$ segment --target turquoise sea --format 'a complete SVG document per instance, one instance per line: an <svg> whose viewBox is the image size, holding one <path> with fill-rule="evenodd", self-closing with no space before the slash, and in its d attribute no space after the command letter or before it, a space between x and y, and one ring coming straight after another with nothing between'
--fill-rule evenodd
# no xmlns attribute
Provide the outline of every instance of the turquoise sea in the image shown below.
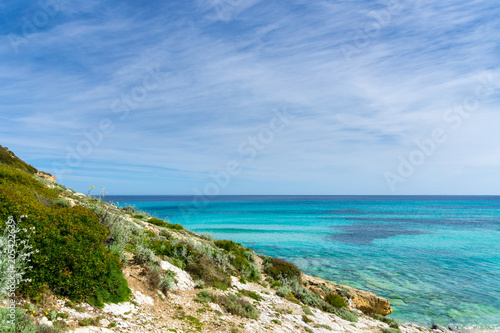
<svg viewBox="0 0 500 333"><path fill-rule="evenodd" d="M390 316L403 322L413 322L425 325L439 324L443 325L500 327L500 197L492 196L220 196L209 199L185 196L116 196L108 198L122 206L132 205L157 217L166 219L199 233L209 233L218 239L231 239L253 249L258 253L282 258L295 264L306 273L369 291L390 299L395 313Z"/></svg>

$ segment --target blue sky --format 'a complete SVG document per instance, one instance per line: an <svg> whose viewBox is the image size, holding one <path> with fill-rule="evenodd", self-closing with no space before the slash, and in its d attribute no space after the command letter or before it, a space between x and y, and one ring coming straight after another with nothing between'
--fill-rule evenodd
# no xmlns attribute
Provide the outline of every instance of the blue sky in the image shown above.
<svg viewBox="0 0 500 333"><path fill-rule="evenodd" d="M76 2L67 0L13 1L0 3L0 143L34 166L57 176L60 183L85 193L92 185L111 194L359 194L499 194L500 184L500 19L500 4L493 1L291 1L227 0L163 1L94 1Z"/></svg>

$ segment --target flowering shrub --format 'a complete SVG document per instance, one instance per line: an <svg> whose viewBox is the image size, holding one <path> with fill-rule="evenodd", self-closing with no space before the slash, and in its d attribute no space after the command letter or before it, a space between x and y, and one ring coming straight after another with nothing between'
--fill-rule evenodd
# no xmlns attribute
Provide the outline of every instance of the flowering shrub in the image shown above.
<svg viewBox="0 0 500 333"><path fill-rule="evenodd" d="M39 251L32 255L32 269L26 272L25 278L31 279L30 283L23 283L19 290L29 296L36 295L45 285L58 294L74 300L88 300L99 306L108 301L116 302L125 300L131 295L121 270L121 264L116 256L110 253L104 244L108 234L107 229L99 223L98 217L90 210L81 206L69 207L53 204L58 195L57 189L49 189L28 173L0 164L0 231L4 228L10 215L18 221L21 215L28 215L19 224L19 228L28 229L33 227L37 230L30 239L24 238L28 244Z"/></svg>
<svg viewBox="0 0 500 333"><path fill-rule="evenodd" d="M6 227L0 237L0 300L9 297L13 297L18 286L23 282L30 282L30 280L24 277L27 272L33 266L28 266L30 261L30 257L34 252L38 253L38 250L33 251L31 245L29 245L29 240L34 232L34 226L28 230L19 228L16 221L10 217L6 223ZM22 234L23 240L19 239Z"/></svg>

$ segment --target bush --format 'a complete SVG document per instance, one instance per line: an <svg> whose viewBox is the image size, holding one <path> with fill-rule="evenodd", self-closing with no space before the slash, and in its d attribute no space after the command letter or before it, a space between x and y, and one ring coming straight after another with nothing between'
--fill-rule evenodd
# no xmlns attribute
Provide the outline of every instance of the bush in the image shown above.
<svg viewBox="0 0 500 333"><path fill-rule="evenodd" d="M187 264L185 268L186 272L190 273L194 280L199 279L204 281L208 285L213 286L217 288L223 289L227 289L230 285L230 283L228 275L221 271L217 270L215 263L212 259L205 255L197 255Z"/></svg>
<svg viewBox="0 0 500 333"><path fill-rule="evenodd" d="M325 301L329 304L337 308L343 308L347 307L347 305L344 299L344 298L337 294L331 293L330 293L325 296Z"/></svg>
<svg viewBox="0 0 500 333"><path fill-rule="evenodd" d="M301 271L294 265L285 261L278 259L269 257L265 260L264 265L265 269L264 270L265 273L275 280L285 279L296 280L300 280L301 275Z"/></svg>
<svg viewBox="0 0 500 333"><path fill-rule="evenodd" d="M67 200L61 198L56 200L55 199L54 204L57 205L65 207L69 206L69 204Z"/></svg>
<svg viewBox="0 0 500 333"><path fill-rule="evenodd" d="M2 333L16 333L20 332L25 333L36 333L36 325L31 322L30 317L26 315L22 309L18 308L14 308L14 318L11 317L10 313L10 309L6 308L0 308L0 328Z"/></svg>
<svg viewBox="0 0 500 333"><path fill-rule="evenodd" d="M184 230L184 227L182 225L178 224L167 224L166 226L167 228L179 231Z"/></svg>
<svg viewBox="0 0 500 333"><path fill-rule="evenodd" d="M140 265L145 264L153 263L153 262L157 261L155 254L152 250L141 245L138 245L136 249L136 254L135 252L134 259L135 263Z"/></svg>
<svg viewBox="0 0 500 333"><path fill-rule="evenodd" d="M292 290L291 289L289 286L282 286L277 288L276 294L281 297L288 297L290 294Z"/></svg>
<svg viewBox="0 0 500 333"><path fill-rule="evenodd" d="M367 314L371 317L378 320L388 324L391 328L399 329L399 325L398 322L392 319L379 314L378 314L370 313L372 314Z"/></svg>
<svg viewBox="0 0 500 333"><path fill-rule="evenodd" d="M167 227L168 224L164 221L160 219L153 217L148 220L148 223L154 224L154 225L162 227Z"/></svg>
<svg viewBox="0 0 500 333"><path fill-rule="evenodd" d="M176 274L175 272L168 270L161 278L160 286L163 293L166 294L175 284L177 282L175 278Z"/></svg>
<svg viewBox="0 0 500 333"><path fill-rule="evenodd" d="M337 308L334 313L341 318L348 321L353 322L358 322L358 315L355 313L344 308Z"/></svg>
<svg viewBox="0 0 500 333"><path fill-rule="evenodd" d="M306 316L308 315L302 315L302 318L303 322L308 323L313 322L313 320L312 320L308 317Z"/></svg>
<svg viewBox="0 0 500 333"><path fill-rule="evenodd" d="M220 296L218 299L218 303L228 312L235 315L252 319L255 319L259 318L260 314L252 304L248 302L241 298L240 298L233 294L230 294L226 296Z"/></svg>
<svg viewBox="0 0 500 333"><path fill-rule="evenodd" d="M194 299L197 302L203 303L216 302L216 297L208 290L201 290Z"/></svg>
<svg viewBox="0 0 500 333"><path fill-rule="evenodd" d="M305 306L303 306L302 309L306 315L314 315L312 311L311 311L309 307Z"/></svg>
<svg viewBox="0 0 500 333"><path fill-rule="evenodd" d="M18 290L27 296L35 295L46 285L56 293L74 300L82 301L93 296L97 293L101 294L98 298L108 295L113 299L126 300L128 293L121 292L128 289L126 281L121 272L121 265L117 257L110 253L104 244L108 234L107 229L101 225L97 216L86 208L80 206L68 207L50 204L57 196L57 190L48 188L31 175L23 171L0 165L0 227L4 227L8 217L13 216L15 220L19 222L19 227L29 229L34 226L36 234L29 240L29 244L39 252L32 255L31 262L32 268L25 276L32 281L28 284L23 284ZM27 215L27 218L20 220L20 215ZM112 283L108 283L113 275Z"/></svg>
<svg viewBox="0 0 500 333"><path fill-rule="evenodd" d="M158 268L156 268L146 267L146 279L151 289L155 290L160 288L161 278L160 273Z"/></svg>

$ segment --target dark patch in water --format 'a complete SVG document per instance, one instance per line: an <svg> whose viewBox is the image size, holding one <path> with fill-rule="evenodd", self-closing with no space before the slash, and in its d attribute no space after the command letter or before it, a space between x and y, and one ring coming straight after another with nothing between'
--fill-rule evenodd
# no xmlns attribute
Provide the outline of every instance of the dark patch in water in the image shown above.
<svg viewBox="0 0 500 333"><path fill-rule="evenodd" d="M401 235L418 235L423 234L423 232L412 230L397 228L389 224L356 224L358 225L336 226L331 226L343 232L342 233L330 235L326 237L327 240L338 241L344 243L355 245L371 245L375 239L383 239Z"/></svg>

